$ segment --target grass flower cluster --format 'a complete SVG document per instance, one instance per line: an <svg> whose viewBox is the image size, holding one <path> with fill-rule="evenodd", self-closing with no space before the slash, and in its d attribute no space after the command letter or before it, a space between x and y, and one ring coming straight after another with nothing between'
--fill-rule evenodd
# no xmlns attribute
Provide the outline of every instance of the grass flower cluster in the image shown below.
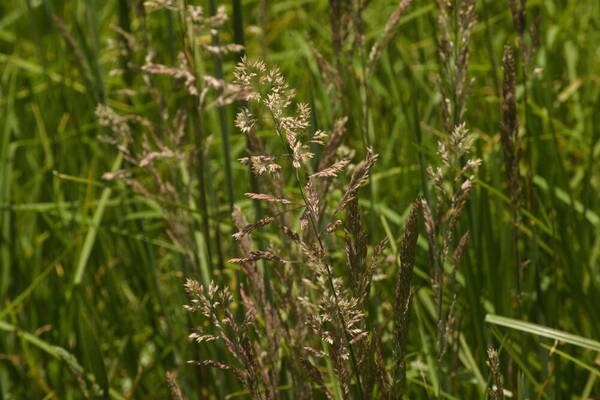
<svg viewBox="0 0 600 400"><path fill-rule="evenodd" d="M308 399L323 400L411 399L600 399L600 319L595 311L600 301L600 188L598 114L600 103L600 9L596 1L387 0L233 1L159 0L125 1L5 0L0 9L0 399Z"/></svg>

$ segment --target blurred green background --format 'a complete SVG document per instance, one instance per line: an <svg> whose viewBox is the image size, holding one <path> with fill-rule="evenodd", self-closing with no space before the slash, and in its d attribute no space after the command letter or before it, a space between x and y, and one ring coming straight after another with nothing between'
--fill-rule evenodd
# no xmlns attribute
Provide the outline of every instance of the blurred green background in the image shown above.
<svg viewBox="0 0 600 400"><path fill-rule="evenodd" d="M168 398L165 372L174 370L188 399L245 395L231 376L187 365L186 361L217 351L187 342L193 322L181 307L186 301L183 284L185 274L200 276L200 271L188 270L180 248L167 237L161 211L126 186L100 179L114 167L118 152L98 138L107 131L98 124L94 111L98 103L106 103L122 114L137 114L155 120L157 103L169 110L194 109L184 89L169 78L155 80L160 97L149 91L141 73L129 69L130 63L140 65L151 48L157 61L172 66L185 41L180 19L172 10L147 13L141 1L2 0L0 8L0 399L65 399L96 398L103 389L110 388L110 398ZM531 179L530 202L523 213L524 291L522 311L515 312L510 210L500 142L501 57L504 45L517 41L507 1L477 0L478 21L472 37L469 74L475 80L464 120L475 135L477 154L483 161L463 226L471 231L471 243L461 274L463 289L461 324L470 359L456 375L454 398L485 398L478 386L487 378L486 347L494 342L521 372L522 386L529 388L528 398L600 398L598 352L566 344L551 354L545 350L553 341L484 323L486 312L530 321L590 338L600 339L600 201L600 139L600 2L593 0L528 0L527 16L540 16L541 45L533 57L527 89L518 80L519 113L527 149L524 165ZM365 195L364 209L372 208L376 230L369 232L374 239L399 238L411 201L422 191L421 156L426 164L435 150L436 136L441 128L439 107L436 8L434 1L414 0L402 17L397 38L390 44L367 82L370 131L375 152L381 154L372 178L373 204ZM331 108L330 82L323 80L313 48L333 63L329 8L326 0L266 1L241 1L247 55L279 66L299 99L313 106L314 128L329 129L341 112ZM219 277L217 265L232 256L228 189L222 141L224 128L230 132L234 200L250 210L252 206L242 193L250 191L246 169L234 161L245 155L245 139L233 125L236 105L200 114L203 149L212 260L203 254L204 268ZM417 295L417 322L410 343L410 363L422 359L425 353L422 338L436 331L423 296ZM365 41L370 47L379 37L396 2L373 0L365 12ZM194 53L197 72L218 75L219 64L210 55ZM140 46L124 56L110 42L124 41L118 30L131 32ZM346 145L364 155L361 133L351 126ZM219 32L223 44L235 41L233 18ZM237 56L227 54L221 59L225 77L230 80ZM199 236L204 236L202 212L191 211L189 217ZM351 96L347 111L362 116L361 103ZM344 67L361 76L359 54ZM393 289L392 280L377 296L388 302ZM215 2L232 15L232 2ZM416 288L428 287L428 279L416 278ZM423 252L416 267L427 270ZM234 267L225 263L225 275L231 276ZM199 144L191 137L185 140L189 148ZM135 96L124 95L123 88L137 91ZM210 2L192 2L210 10ZM117 68L127 68L124 74L110 73Z"/></svg>

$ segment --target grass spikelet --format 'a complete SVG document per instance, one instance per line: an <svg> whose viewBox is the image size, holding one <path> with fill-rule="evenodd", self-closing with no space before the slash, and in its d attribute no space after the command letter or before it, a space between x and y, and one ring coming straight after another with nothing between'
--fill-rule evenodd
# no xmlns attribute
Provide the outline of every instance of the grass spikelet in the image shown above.
<svg viewBox="0 0 600 400"><path fill-rule="evenodd" d="M340 160L332 165L314 174L310 175L310 178L336 177L339 172L340 172L348 165L349 161L347 160Z"/></svg>
<svg viewBox="0 0 600 400"><path fill-rule="evenodd" d="M406 392L406 362L405 360L409 329L410 315L410 308L413 295L413 291L411 285L413 272L415 261L416 245L418 236L418 218L421 206L421 199L417 199L413 204L412 208L405 226L403 235L400 244L399 271L396 285L394 311L394 352L393 387L394 392L401 396Z"/></svg>
<svg viewBox="0 0 600 400"><path fill-rule="evenodd" d="M232 236L237 240L241 239L253 231L259 228L269 224L275 220L275 217L271 216L260 219L256 222L252 224L249 224L243 227L237 232Z"/></svg>
<svg viewBox="0 0 600 400"><path fill-rule="evenodd" d="M517 110L516 75L515 62L511 46L507 45L504 49L503 62L504 76L502 94L502 110L501 141L503 153L505 174L509 187L511 217L513 225L512 232L512 246L516 285L517 299L519 299L521 292L521 264L519 250L519 228L517 227L520 223L521 191L522 186L519 169L519 164L522 153L522 147L518 136L519 132L519 126Z"/></svg>
<svg viewBox="0 0 600 400"><path fill-rule="evenodd" d="M487 351L488 359L487 364L491 372L492 378L492 384L488 391L491 400L501 400L505 399L501 372L500 369L500 365L499 356L497 352L493 347L489 347Z"/></svg>
<svg viewBox="0 0 600 400"><path fill-rule="evenodd" d="M459 0L452 2L445 0L437 0L438 10L438 23L439 29L438 50L440 70L439 89L442 96L441 108L445 131L450 134L458 124L462 123L466 105L466 101L470 91L471 81L468 80L469 48L471 34L476 21L475 6L474 0Z"/></svg>
<svg viewBox="0 0 600 400"><path fill-rule="evenodd" d="M390 15L386 24L380 40L373 45L370 52L368 62L368 74L371 75L375 66L381 55L398 33L399 32L393 32L399 22L402 15L407 8L411 4L412 0L401 0Z"/></svg>
<svg viewBox="0 0 600 400"><path fill-rule="evenodd" d="M170 371L166 373L166 379L169 386L170 393L173 400L183 400L185 399L179 386L177 382L177 376L175 372Z"/></svg>
<svg viewBox="0 0 600 400"><path fill-rule="evenodd" d="M247 197L252 199L265 201L275 203L287 204L291 204L291 201L288 200L283 198L278 198L267 194L249 193L248 193L243 194Z"/></svg>
<svg viewBox="0 0 600 400"><path fill-rule="evenodd" d="M359 189L367 183L368 183L370 172L378 157L378 155L373 153L372 149L368 148L365 160L358 165L353 172L349 186L341 200L336 212L346 207L348 203L355 199Z"/></svg>

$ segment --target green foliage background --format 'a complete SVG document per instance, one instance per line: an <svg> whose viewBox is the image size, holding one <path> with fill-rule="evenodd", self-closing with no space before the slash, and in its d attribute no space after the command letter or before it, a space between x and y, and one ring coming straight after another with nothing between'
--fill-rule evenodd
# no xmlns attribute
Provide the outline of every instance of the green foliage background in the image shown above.
<svg viewBox="0 0 600 400"><path fill-rule="evenodd" d="M106 102L120 113L134 113L154 118L157 101L147 90L140 74L110 75L115 62L126 62L108 49L108 40L121 40L110 25L116 25L147 41L163 64L173 64L181 42L182 29L174 13L160 11L141 19L141 1L7 0L0 2L0 398L79 399L106 391L113 398L167 398L166 372L175 369L184 392L190 399L244 394L231 376L185 364L199 355L219 359L218 350L195 346L186 340L192 320L183 312L185 267L180 250L165 237L160 211L124 186L100 179L118 160L115 150L97 139L103 132L94 114L97 103ZM499 131L502 46L516 41L509 6L505 1L477 0L478 20L471 43L470 75L475 81L464 120L476 136L477 155L484 160L463 222L472 239L461 272L464 343L459 353L462 367L453 378L453 398L484 398L489 372L485 363L488 344L499 347L506 377L517 376L520 398L600 398L598 349L559 344L556 352L548 352L554 341L485 322L488 313L529 321L592 339L600 339L600 200L600 3L592 0L529 0L528 16L541 15L541 45L532 62L536 70L529 79L527 108L522 101L525 87L518 86L520 123L525 126L526 158L523 169L532 177L530 212L524 211L524 295L522 309L516 312L508 188L504 176ZM364 212L372 215L371 239L399 238L411 202L423 190L419 155L427 162L435 152L436 135L441 127L437 86L436 9L434 1L414 0L397 26L399 33L368 80L370 125L375 152L381 154L372 178L372 206L365 189ZM330 129L336 117L311 48L316 48L328 59L333 58L327 0L267 1L243 0L243 17L248 55L279 66L299 99L314 107L314 128ZM201 116L202 133L208 137L204 169L214 244L219 241L225 260L231 255L229 205L219 112L213 111ZM427 363L428 346L436 329L428 294L427 259L422 249L417 262L415 313L409 348L410 376L419 381L416 360ZM395 2L374 0L365 13L365 40L370 45L379 37ZM167 78L157 80L168 109L192 108L183 88ZM249 190L246 169L233 162L233 186L236 201L250 211L251 203L241 195ZM244 156L245 139L233 126L234 106L224 114L231 133L231 159ZM233 277L234 267L228 263L220 274L216 249L206 265L215 276ZM393 280L377 285L376 300L391 301ZM198 72L215 74L213 58L196 55ZM352 129L346 145L364 155L361 133ZM233 22L220 33L223 43L233 42ZM128 102L117 92L125 87L141 93ZM225 77L230 77L236 58L224 56ZM352 115L363 115L358 97L351 99ZM349 60L348 68L360 74L360 59ZM53 15L63 21L72 43L66 39ZM201 236L199 212L189 212ZM414 389L414 396L426 398L426 389ZM143 63L143 54L136 54L135 62Z"/></svg>

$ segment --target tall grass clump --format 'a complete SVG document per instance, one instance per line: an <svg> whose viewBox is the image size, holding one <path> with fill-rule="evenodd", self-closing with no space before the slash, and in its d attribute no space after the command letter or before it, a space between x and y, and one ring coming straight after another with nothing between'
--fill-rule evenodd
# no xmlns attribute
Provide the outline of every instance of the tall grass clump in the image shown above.
<svg viewBox="0 0 600 400"><path fill-rule="evenodd" d="M250 104L236 116L236 125L258 151L239 160L260 178L260 186L270 189L268 193L245 193L247 197L263 201L270 215L249 224L241 209L236 208L233 216L239 231L234 236L240 243L242 256L229 261L240 265L244 273L238 305L243 311L233 310L234 297L228 289L212 283L206 287L191 279L185 285L193 301L187 309L202 314L209 322L210 326L190 335L198 342L219 340L224 343L234 364L216 360L198 360L193 363L231 370L255 398L278 398L280 386L289 386L293 398L313 398L315 389L329 398L371 398L375 393L386 398L404 387L407 326L412 289L410 284L417 236L416 209L410 217L404 237L395 307L401 310L394 326L394 343L383 343L381 336L390 326L375 327L367 318L373 276L380 270L387 239L369 250L358 202L359 189L366 184L377 157L369 148L365 160L353 166L340 146L345 120L338 121L330 135L322 131L308 132L310 111L307 105L295 102L293 93L278 70L266 66L263 62L243 60L236 70L236 83ZM386 371L383 346L394 346L395 372L392 379ZM316 156L309 148L310 143L323 146L315 171L308 162ZM255 134L263 126L272 133L264 141ZM267 247L261 248L253 237L260 235L269 239ZM350 167L352 172L346 185L340 179ZM272 280L262 279L266 269L271 269ZM292 182L290 190L285 182Z"/></svg>
<svg viewBox="0 0 600 400"><path fill-rule="evenodd" d="M600 5L593 1L394 0L227 1L168 0L120 1L6 0L0 3L0 399L107 399L168 398L178 399L600 399L598 362L600 226L598 144Z"/></svg>

